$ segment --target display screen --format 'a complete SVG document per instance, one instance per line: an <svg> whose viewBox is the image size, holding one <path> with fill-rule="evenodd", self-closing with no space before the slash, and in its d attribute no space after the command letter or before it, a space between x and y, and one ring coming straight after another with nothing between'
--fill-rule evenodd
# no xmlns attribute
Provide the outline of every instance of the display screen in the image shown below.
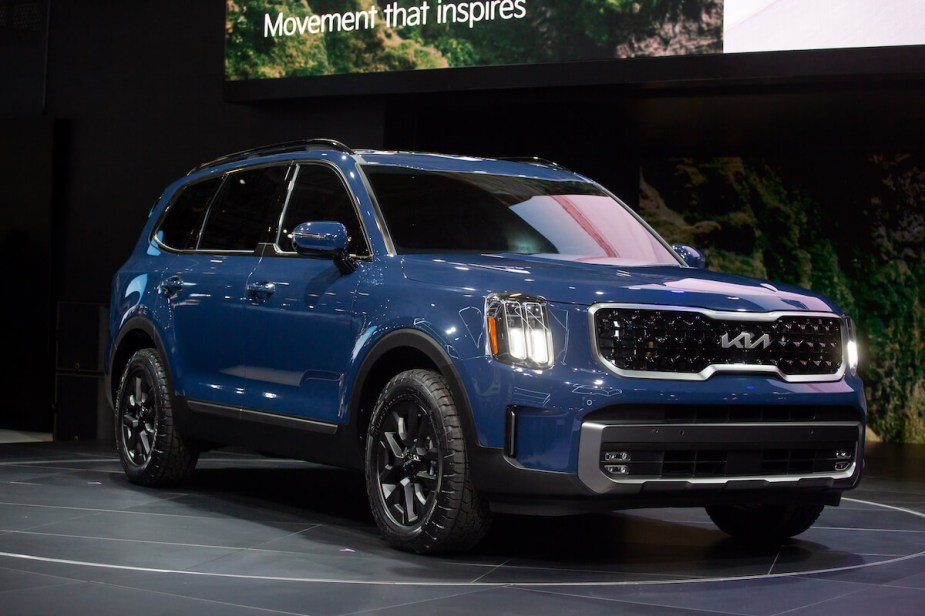
<svg viewBox="0 0 925 616"><path fill-rule="evenodd" d="M723 35L723 49L725 53L898 46L925 44L925 1L916 0L725 0Z"/></svg>
<svg viewBox="0 0 925 616"><path fill-rule="evenodd" d="M500 66L557 65L624 58L711 55L727 53L925 44L925 2L919 0L650 0L227 0L225 77L228 82L335 76L441 71L447 69Z"/></svg>

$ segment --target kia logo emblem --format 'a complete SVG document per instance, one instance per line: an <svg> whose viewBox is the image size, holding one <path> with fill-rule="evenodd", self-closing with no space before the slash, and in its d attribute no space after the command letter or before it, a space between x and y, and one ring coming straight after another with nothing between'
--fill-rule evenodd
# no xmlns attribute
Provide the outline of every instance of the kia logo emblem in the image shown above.
<svg viewBox="0 0 925 616"><path fill-rule="evenodd" d="M730 340L729 334L723 334L720 340L722 348L726 349L731 348L746 348L744 349L767 348L771 345L768 333L755 339L753 334L749 332L743 332Z"/></svg>

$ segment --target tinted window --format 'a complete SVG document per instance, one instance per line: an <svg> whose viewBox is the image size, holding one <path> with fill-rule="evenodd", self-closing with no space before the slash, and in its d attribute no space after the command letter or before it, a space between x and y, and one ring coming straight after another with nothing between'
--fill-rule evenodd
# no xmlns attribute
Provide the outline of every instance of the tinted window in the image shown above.
<svg viewBox="0 0 925 616"><path fill-rule="evenodd" d="M279 245L282 250L294 251L291 235L295 227L304 222L328 221L341 222L346 227L350 240L348 251L354 254L367 254L367 250L360 226L351 197L339 176L334 170L322 165L304 165L299 168L297 179L286 210L279 236Z"/></svg>
<svg viewBox="0 0 925 616"><path fill-rule="evenodd" d="M179 196L169 208L165 218L161 224L156 235L161 242L167 246L179 250L188 250L195 249L199 235L211 198L220 184L221 178L216 178L185 187Z"/></svg>
<svg viewBox="0 0 925 616"><path fill-rule="evenodd" d="M372 185L393 241L400 252L485 252L535 254L563 260L628 265L661 264L679 265L678 260L628 209L591 183L579 181L557 181L479 173L431 172L405 168L367 166L365 171Z"/></svg>
<svg viewBox="0 0 925 616"><path fill-rule="evenodd" d="M202 250L255 250L258 243L263 240L275 225L285 193L290 168L286 166L274 166L229 173L210 209L198 247Z"/></svg>

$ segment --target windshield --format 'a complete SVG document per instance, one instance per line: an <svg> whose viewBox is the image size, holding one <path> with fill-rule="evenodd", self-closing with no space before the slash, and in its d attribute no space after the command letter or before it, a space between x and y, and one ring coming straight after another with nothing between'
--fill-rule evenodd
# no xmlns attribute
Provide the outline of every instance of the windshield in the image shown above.
<svg viewBox="0 0 925 616"><path fill-rule="evenodd" d="M464 252L529 254L565 260L618 265L679 265L678 259L629 210L590 182L558 181L475 173L424 171L400 167L366 165L364 170L372 186L398 253L441 253Z"/></svg>

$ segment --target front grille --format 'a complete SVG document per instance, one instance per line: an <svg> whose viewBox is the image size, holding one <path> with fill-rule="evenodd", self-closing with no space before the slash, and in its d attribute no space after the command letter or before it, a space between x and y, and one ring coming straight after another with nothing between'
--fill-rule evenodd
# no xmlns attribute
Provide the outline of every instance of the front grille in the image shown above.
<svg viewBox="0 0 925 616"><path fill-rule="evenodd" d="M787 376L835 375L842 365L842 323L838 317L820 316L782 315L773 320L743 320L740 314L732 318L723 318L722 313L635 307L600 307L594 313L594 328L599 354L618 371L682 374L698 374L710 367L734 366L745 371L750 367L767 367ZM763 315L756 313L756 319L761 319Z"/></svg>

